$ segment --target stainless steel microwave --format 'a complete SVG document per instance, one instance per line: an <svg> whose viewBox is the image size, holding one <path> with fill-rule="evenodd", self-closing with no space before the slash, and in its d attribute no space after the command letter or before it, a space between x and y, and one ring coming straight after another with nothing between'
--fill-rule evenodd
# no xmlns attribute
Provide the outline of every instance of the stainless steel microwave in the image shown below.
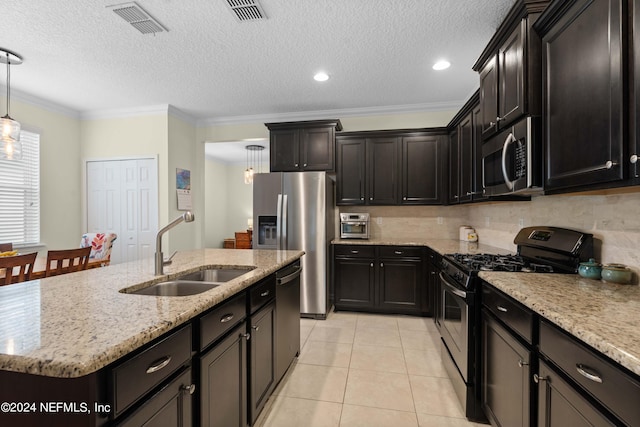
<svg viewBox="0 0 640 427"><path fill-rule="evenodd" d="M543 189L542 184L543 177L542 168L542 150L540 134L540 121L538 117L528 117L516 123L482 144L482 171L484 194L488 196L494 196L516 194L528 195L541 193Z"/></svg>
<svg viewBox="0 0 640 427"><path fill-rule="evenodd" d="M369 239L370 235L370 230L369 213L340 213L340 239Z"/></svg>

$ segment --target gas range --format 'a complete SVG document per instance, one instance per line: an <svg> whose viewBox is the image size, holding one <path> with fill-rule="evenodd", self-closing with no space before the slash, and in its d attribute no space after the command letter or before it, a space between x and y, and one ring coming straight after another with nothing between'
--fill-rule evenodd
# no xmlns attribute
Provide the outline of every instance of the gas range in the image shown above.
<svg viewBox="0 0 640 427"><path fill-rule="evenodd" d="M552 265L528 261L523 256L508 254L504 255L496 254L469 254L456 253L452 254L446 254L445 256L455 261L461 268L473 271L497 271L520 272L536 272L553 273L554 269Z"/></svg>

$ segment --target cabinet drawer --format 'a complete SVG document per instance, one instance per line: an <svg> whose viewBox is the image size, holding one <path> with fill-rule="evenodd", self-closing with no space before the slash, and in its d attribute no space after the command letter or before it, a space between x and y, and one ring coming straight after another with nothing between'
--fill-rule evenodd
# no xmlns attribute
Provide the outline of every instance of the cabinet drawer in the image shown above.
<svg viewBox="0 0 640 427"><path fill-rule="evenodd" d="M482 295L483 305L487 307L495 316L511 328L529 343L532 344L533 326L533 313L525 307L515 301L503 293L492 287L483 283L482 290Z"/></svg>
<svg viewBox="0 0 640 427"><path fill-rule="evenodd" d="M540 326L540 351L584 389L621 419L628 425L637 425L640 418L640 382L611 362L575 338L561 331L547 322L541 321Z"/></svg>
<svg viewBox="0 0 640 427"><path fill-rule="evenodd" d="M334 252L335 256L346 257L369 258L373 258L375 255L374 246L362 245L334 245Z"/></svg>
<svg viewBox="0 0 640 427"><path fill-rule="evenodd" d="M112 369L113 393L113 400L115 404L115 417L129 407L143 395L157 385L182 366L191 360L191 325L187 325L138 354L127 361Z"/></svg>
<svg viewBox="0 0 640 427"><path fill-rule="evenodd" d="M275 298L275 292L276 280L275 275L272 275L252 287L249 292L249 299L250 313L254 312L268 302Z"/></svg>
<svg viewBox="0 0 640 427"><path fill-rule="evenodd" d="M200 318L200 350L202 350L244 319L246 316L246 297L244 293L241 294L226 302Z"/></svg>
<svg viewBox="0 0 640 427"><path fill-rule="evenodd" d="M386 246L379 246L379 256L382 258L404 258L409 257L414 258L418 258L422 257L422 247L408 247Z"/></svg>

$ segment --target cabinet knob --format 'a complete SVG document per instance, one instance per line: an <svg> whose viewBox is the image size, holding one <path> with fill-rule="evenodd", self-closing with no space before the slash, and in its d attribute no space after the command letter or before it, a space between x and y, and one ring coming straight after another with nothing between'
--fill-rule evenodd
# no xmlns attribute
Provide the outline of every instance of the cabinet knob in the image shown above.
<svg viewBox="0 0 640 427"><path fill-rule="evenodd" d="M454 199L458 199L460 197L458 195L454 195L453 197Z"/></svg>
<svg viewBox="0 0 640 427"><path fill-rule="evenodd" d="M504 117L498 117L500 116L496 117L496 123L500 123L499 122L504 120Z"/></svg>
<svg viewBox="0 0 640 427"><path fill-rule="evenodd" d="M297 168L299 165L297 162L296 164L293 165Z"/></svg>
<svg viewBox="0 0 640 427"><path fill-rule="evenodd" d="M369 200L372 201L373 201L373 197L370 197Z"/></svg>
<svg viewBox="0 0 640 427"><path fill-rule="evenodd" d="M303 167L307 167L307 163L305 163L304 162Z"/></svg>
<svg viewBox="0 0 640 427"><path fill-rule="evenodd" d="M547 379L546 377L542 377L537 374L534 374L533 377L535 383L537 384L542 381L546 381Z"/></svg>
<svg viewBox="0 0 640 427"><path fill-rule="evenodd" d="M246 334L240 334L240 338L245 338L247 342L248 341L250 340L251 336L249 333L244 333Z"/></svg>
<svg viewBox="0 0 640 427"><path fill-rule="evenodd" d="M382 268L384 267L384 263L381 262L380 265L381 269Z"/></svg>
<svg viewBox="0 0 640 427"><path fill-rule="evenodd" d="M191 395L194 394L196 387L196 385L195 384L192 384L188 385L181 385L180 390L186 392L187 392Z"/></svg>
<svg viewBox="0 0 640 427"><path fill-rule="evenodd" d="M403 200L406 201L407 199L407 197L403 197Z"/></svg>
<svg viewBox="0 0 640 427"><path fill-rule="evenodd" d="M256 331L259 331L259 326L255 325L252 325L251 328Z"/></svg>
<svg viewBox="0 0 640 427"><path fill-rule="evenodd" d="M635 165L638 160L638 156L635 154L634 154L630 156L630 163Z"/></svg>
<svg viewBox="0 0 640 427"><path fill-rule="evenodd" d="M609 160L605 163L605 167L606 169L610 169L614 166L616 166L619 164L616 162L614 162L610 160Z"/></svg>
<svg viewBox="0 0 640 427"><path fill-rule="evenodd" d="M371 263L370 266L372 269L374 267L374 263Z"/></svg>
<svg viewBox="0 0 640 427"><path fill-rule="evenodd" d="M492 127L493 127L497 124L495 122L491 121L490 123L489 121L489 126Z"/></svg>
<svg viewBox="0 0 640 427"><path fill-rule="evenodd" d="M361 197L360 200L363 201L364 201L364 197Z"/></svg>
<svg viewBox="0 0 640 427"><path fill-rule="evenodd" d="M519 367L521 368L525 366L527 366L530 364L526 362L525 362L521 359L519 359L518 364Z"/></svg>

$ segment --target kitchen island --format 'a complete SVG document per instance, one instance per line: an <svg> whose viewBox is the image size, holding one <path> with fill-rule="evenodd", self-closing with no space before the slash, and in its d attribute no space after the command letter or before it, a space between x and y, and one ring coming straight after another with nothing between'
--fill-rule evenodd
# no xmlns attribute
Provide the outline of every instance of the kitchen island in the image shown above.
<svg viewBox="0 0 640 427"><path fill-rule="evenodd" d="M0 374L3 378L0 394L3 401L19 401L22 396L14 391L23 388L21 378L41 379L42 384L51 384L57 388L61 384L81 383L87 380L85 401L94 399L108 403L108 391L99 386L97 392L91 391L109 375L108 370L122 360L175 331L188 331L183 334L188 341L192 324L204 313L224 302L242 295L241 307L245 307L245 290L272 277L275 282L275 272L299 259L305 252L298 251L203 249L177 253L163 276L154 276L153 259L121 264L7 286L0 288ZM207 291L195 295L162 297L124 293L125 289L129 292L206 268L231 268L246 269L247 273ZM79 399L79 395L67 395L64 390L53 388L49 400ZM91 425L85 419L77 425ZM194 323L193 328L197 333L198 326Z"/></svg>

